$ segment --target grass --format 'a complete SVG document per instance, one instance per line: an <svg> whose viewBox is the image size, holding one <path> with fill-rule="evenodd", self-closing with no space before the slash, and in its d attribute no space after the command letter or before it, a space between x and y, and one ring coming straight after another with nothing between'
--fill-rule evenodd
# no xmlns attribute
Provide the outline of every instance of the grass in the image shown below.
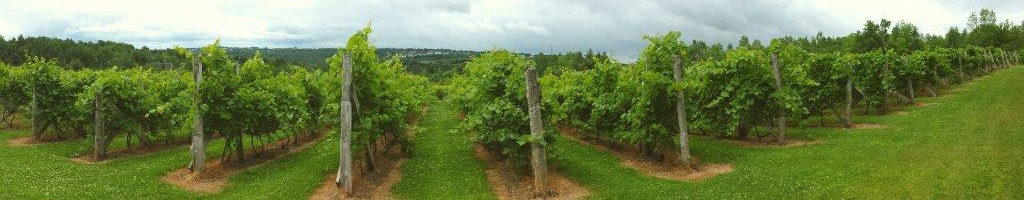
<svg viewBox="0 0 1024 200"><path fill-rule="evenodd" d="M932 105L905 108L906 115L857 116L856 123L873 123L888 126L883 129L846 130L830 128L792 128L790 138L821 139L824 143L785 149L740 147L730 143L706 138L693 138L691 152L706 162L733 164L735 171L699 182L682 182L648 177L634 170L622 167L614 156L564 138L558 138L549 158L552 165L560 172L591 190L593 199L838 199L1024 199L1024 110L1024 68L1014 67L958 87L964 89L936 98L919 98ZM188 192L160 182L160 178L168 172L185 166L189 160L186 146L149 155L121 158L95 165L74 163L71 158L87 150L90 143L76 140L21 147L0 146L0 199L306 199L337 166L337 137L331 136L303 152L281 158L229 177L230 185L220 194L200 194ZM438 103L424 117L413 139L415 154L401 166L402 180L392 189L396 196L407 199L494 199L483 172L486 164L475 158L467 136L457 130L454 108ZM26 130L0 130L0 141L30 135ZM207 155L220 156L223 140L214 140Z"/></svg>
<svg viewBox="0 0 1024 200"><path fill-rule="evenodd" d="M846 130L823 128L798 128L792 131L792 136L825 140L823 144L783 149L744 148L720 141L703 138L693 138L691 150L694 155L708 162L731 163L736 171L700 182L681 182L648 177L628 168L623 168L615 157L586 145L562 138L557 140L552 163L568 176L594 191L593 199L673 199L686 198L709 199L903 199L1024 199L1024 135L1024 70L1017 66L962 86L967 89L936 98L919 98L932 105L906 108L907 115L859 116L857 123L875 123L889 126L883 129Z"/></svg>
<svg viewBox="0 0 1024 200"><path fill-rule="evenodd" d="M467 135L456 131L458 123L454 109L447 105L438 105L444 103L438 103L435 107L431 108L420 123L421 130L413 137L415 155L404 163L401 168L402 180L394 187L393 192L399 197L405 199L496 199L488 186L484 171L486 164L476 158Z"/></svg>
<svg viewBox="0 0 1024 200"><path fill-rule="evenodd" d="M4 169L4 173L0 173L0 199L64 199L71 197L78 199L252 199L302 199L307 198L327 174L336 169L338 161L335 136L328 138L298 154L287 156L229 177L229 186L220 194L200 194L188 192L161 182L160 178L169 172L186 166L189 160L188 147L184 146L150 155L115 159L107 163L92 165L75 163L70 159L86 150L91 143L75 140L22 147L0 147L0 169ZM220 157L224 141L219 139L211 142L206 155L212 159ZM12 138L31 135L25 130L11 131L7 130L0 134L0 139L5 141Z"/></svg>

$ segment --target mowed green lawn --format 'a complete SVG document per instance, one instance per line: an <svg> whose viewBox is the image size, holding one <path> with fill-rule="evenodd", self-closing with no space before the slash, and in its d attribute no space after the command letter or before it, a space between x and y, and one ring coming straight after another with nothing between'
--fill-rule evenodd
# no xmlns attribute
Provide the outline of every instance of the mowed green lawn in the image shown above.
<svg viewBox="0 0 1024 200"><path fill-rule="evenodd" d="M562 173L590 189L594 199L831 199L835 198L884 199L1024 199L1024 68L1015 67L958 87L964 89L936 98L920 98L931 105L905 108L906 115L858 116L856 122L886 125L884 129L847 130L822 128L791 128L791 138L820 139L824 143L787 149L747 148L707 138L694 138L691 147L694 155L707 162L733 164L735 171L700 182L681 182L648 177L633 170L621 167L615 157L588 146L559 138L551 152L551 163ZM205 195L184 191L163 183L158 179L168 172L185 166L188 161L187 146L151 155L119 159L99 165L73 163L70 158L88 149L87 144L78 140L22 147L0 146L0 199L305 199L337 165L336 137L332 136L303 152L282 158L230 177L229 186L221 194ZM455 131L457 124L451 107L438 105L431 108L413 140L417 154L402 167L403 179L393 190L399 197L413 199L465 199L494 198L484 180L482 163L474 158L465 134ZM26 131L2 130L0 139L5 140L29 135ZM214 141L208 155L219 155L221 141Z"/></svg>
<svg viewBox="0 0 1024 200"><path fill-rule="evenodd" d="M553 163L564 173L591 189L598 199L840 199L1024 199L1024 68L1014 67L957 87L961 89L940 97L918 99L931 105L906 108L908 115L858 116L855 122L883 124L889 128L854 130L807 128L793 130L794 138L823 139L821 144L783 149L745 148L719 141L701 138L693 139L691 148L694 155L705 161L720 163L730 163L736 168L733 172L700 182L681 182L648 177L618 165L617 158L567 139L558 139Z"/></svg>

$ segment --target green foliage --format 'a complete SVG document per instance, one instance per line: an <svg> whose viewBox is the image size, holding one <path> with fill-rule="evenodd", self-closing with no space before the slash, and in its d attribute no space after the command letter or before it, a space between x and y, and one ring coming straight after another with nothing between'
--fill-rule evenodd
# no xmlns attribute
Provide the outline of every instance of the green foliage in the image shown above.
<svg viewBox="0 0 1024 200"><path fill-rule="evenodd" d="M834 109L839 107L845 103L846 97L846 86L848 81L851 77L852 67L856 65L858 61L854 54L824 53L811 55L807 62L806 68L807 78L818 84L816 84L799 87L794 87L800 96L803 104L806 108L809 114L816 114L822 117L827 112L839 113ZM809 117L809 115L805 115L802 117Z"/></svg>
<svg viewBox="0 0 1024 200"><path fill-rule="evenodd" d="M781 90L776 88L768 52L760 50L741 48L728 52L725 58L721 61L703 62L694 67L687 70L688 77L685 85L692 89L696 95L695 104L700 105L694 115L703 120L710 130L726 135L731 135L742 138L747 136L755 125L766 124L777 114L778 109L783 109L788 113L803 114L807 112L796 88L812 86L817 84L807 78L803 70L803 60L807 58L805 52L791 47L782 47L772 46L773 51L779 51L779 62L783 85Z"/></svg>
<svg viewBox="0 0 1024 200"><path fill-rule="evenodd" d="M467 64L463 73L454 77L451 83L453 91L449 91L448 99L453 102L466 117L463 123L463 129L475 133L474 140L488 148L500 151L506 158L519 166L525 166L529 153L527 142L531 140L526 97L525 70L534 67L535 63L523 57L505 50L493 50L473 59Z"/></svg>
<svg viewBox="0 0 1024 200"><path fill-rule="evenodd" d="M424 103L433 97L427 78L408 73L400 60L397 56L383 62L378 60L375 46L369 42L369 35L373 30L368 26L354 34L349 38L345 48L340 49L337 54L327 60L330 69L328 73L331 77L325 78L322 86L326 89L329 102L340 102L342 61L345 53L351 54L353 95L357 100L353 102L353 128L352 143L354 148L360 149L386 134L390 134L406 147L411 145L403 133L407 127L409 118L418 114ZM338 104L334 103L327 113L331 121L336 123L338 114Z"/></svg>
<svg viewBox="0 0 1024 200"><path fill-rule="evenodd" d="M94 114L96 112L102 112L104 116L104 124L108 135L127 134L127 138L134 135L145 145L149 145L153 142L153 138L163 138L167 140L178 138L185 132L190 119L187 111L191 101L187 92L189 77L178 71L155 72L138 68L123 70L117 68L95 71L95 80L84 89L78 96L75 106L82 113ZM101 99L98 111L96 103L97 98Z"/></svg>
<svg viewBox="0 0 1024 200"><path fill-rule="evenodd" d="M28 105L31 100L31 85L32 83L30 78L31 72L27 67L23 67L11 66L0 62L0 104L2 104L5 113L15 113L22 107Z"/></svg>
<svg viewBox="0 0 1024 200"><path fill-rule="evenodd" d="M30 70L31 89L35 94L36 101L38 105L39 119L32 119L41 121L42 131L46 132L52 129L55 134L62 135L69 133L75 133L81 135L85 135L85 125L93 117L87 113L75 107L75 103L79 96L85 89L95 79L94 72L90 70L70 71L65 71L53 61L38 59L34 59L24 66Z"/></svg>

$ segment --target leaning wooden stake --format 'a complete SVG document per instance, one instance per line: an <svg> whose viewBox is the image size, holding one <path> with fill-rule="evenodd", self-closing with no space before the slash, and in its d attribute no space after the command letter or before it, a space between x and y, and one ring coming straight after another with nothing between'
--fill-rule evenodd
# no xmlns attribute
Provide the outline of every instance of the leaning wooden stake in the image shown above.
<svg viewBox="0 0 1024 200"><path fill-rule="evenodd" d="M102 91L102 87L95 92L94 107L94 159L98 161L104 159L106 156L106 141L105 119L102 110L103 98Z"/></svg>
<svg viewBox="0 0 1024 200"><path fill-rule="evenodd" d="M684 91L678 91L676 107L679 134L680 147L679 158L682 165L690 165L690 153L688 147L688 141L687 137L688 133L688 124L685 109L685 95ZM683 81L683 77L685 72L682 63L682 59L678 54L673 57L674 62L673 73L675 82L680 83Z"/></svg>
<svg viewBox="0 0 1024 200"><path fill-rule="evenodd" d="M780 68L778 64L778 54L774 52L771 56L772 67L773 73L775 80L775 85L777 90L782 90L782 84ZM786 125L785 118L785 109L780 106L779 111L778 118L778 132L777 137L779 143L785 143L785 129Z"/></svg>
<svg viewBox="0 0 1024 200"><path fill-rule="evenodd" d="M1009 68L1010 64L1010 63L1006 55L1005 51L1003 52L1001 52L1001 56L1004 63L1004 67L1002 68Z"/></svg>
<svg viewBox="0 0 1024 200"><path fill-rule="evenodd" d="M547 172L546 155L544 147L540 142L544 137L544 129L542 121L542 116L540 108L540 99L541 89L537 80L537 76L534 68L528 68L525 73L527 86L527 97L531 136L535 141L531 142L531 162L534 178L534 186L538 194L543 194L548 191L546 174Z"/></svg>
<svg viewBox="0 0 1024 200"><path fill-rule="evenodd" d="M202 102L200 88L202 82L203 66L201 60L201 53L196 56L193 68L194 87L192 97L193 97L192 108L194 111L193 121L192 142L190 149L192 160L189 167L194 174L202 174L204 166L207 137L204 132L203 115L201 108Z"/></svg>
<svg viewBox="0 0 1024 200"><path fill-rule="evenodd" d="M352 76L351 55L346 52L343 56L343 63L341 77L342 81L340 103L340 117L341 123L339 129L341 139L339 144L340 154L339 166L335 182L338 187L342 188L346 195L351 194L352 184L352 165L351 142L352 116L351 88Z"/></svg>
<svg viewBox="0 0 1024 200"><path fill-rule="evenodd" d="M846 96L845 117L845 127L848 129L852 128L852 118L853 96L854 66L851 64L850 68L851 70L848 76L846 86Z"/></svg>

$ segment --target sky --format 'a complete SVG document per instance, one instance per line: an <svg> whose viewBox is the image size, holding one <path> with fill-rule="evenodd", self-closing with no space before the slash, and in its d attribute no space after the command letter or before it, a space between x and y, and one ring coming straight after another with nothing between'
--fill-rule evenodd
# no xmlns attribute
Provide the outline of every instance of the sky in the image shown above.
<svg viewBox="0 0 1024 200"><path fill-rule="evenodd" d="M440 48L466 50L486 50L502 48L525 53L583 51L589 49L608 53L623 61L633 60L645 45L643 35L656 35L675 30L682 31L684 41L697 39L715 43L735 43L741 35L767 42L772 38L786 36L812 36L820 31L827 36L842 36L859 30L867 20L884 19L914 23L924 33L943 34L951 27L964 27L971 12L986 8L994 10L1000 22L1008 19L1015 23L1024 22L1024 0L867 0L851 1L829 0L444 0L352 0L330 1L306 0L266 0L232 1L215 0L135 1L104 0L100 1L16 0L0 0L0 34L7 38L19 35L56 37L90 41L108 40L155 48L203 46L220 37L223 46L244 47L296 47L303 48L340 47L355 31L368 25L372 25L371 41L378 47L421 48Z"/></svg>

